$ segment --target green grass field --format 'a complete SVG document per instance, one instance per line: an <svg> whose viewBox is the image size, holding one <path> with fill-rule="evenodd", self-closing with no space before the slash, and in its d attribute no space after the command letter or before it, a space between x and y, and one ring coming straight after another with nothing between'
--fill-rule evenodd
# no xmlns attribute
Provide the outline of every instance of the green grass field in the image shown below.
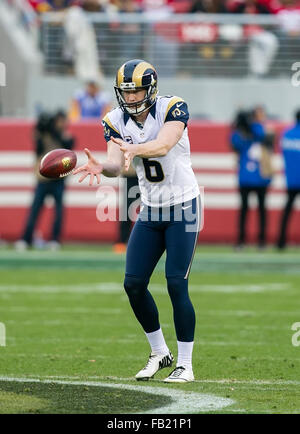
<svg viewBox="0 0 300 434"><path fill-rule="evenodd" d="M300 413L300 346L292 346L292 324L300 321L299 297L300 283L300 251L296 248L280 253L270 250L262 253L250 248L240 253L234 252L231 247L198 247L190 277L190 293L196 312L197 323L193 362L196 382L180 385L166 385L162 380L171 371L166 369L159 372L154 380L143 383L135 381L134 374L144 366L149 354L149 347L142 330L134 316L122 287L125 256L112 254L110 246L77 246L65 246L60 252L38 251L19 253L7 248L0 249L0 321L6 327L6 346L0 346L0 413L281 413ZM177 348L170 301L165 287L164 264L161 260L151 280L150 287L159 308L161 324L170 349L176 356Z"/></svg>

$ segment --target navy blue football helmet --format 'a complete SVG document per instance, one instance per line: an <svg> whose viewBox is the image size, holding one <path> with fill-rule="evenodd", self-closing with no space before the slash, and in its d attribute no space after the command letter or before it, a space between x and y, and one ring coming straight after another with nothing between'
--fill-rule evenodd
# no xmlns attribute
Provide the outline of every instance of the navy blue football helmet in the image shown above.
<svg viewBox="0 0 300 434"><path fill-rule="evenodd" d="M118 103L121 109L131 115L135 116L140 114L151 107L156 101L158 92L157 83L157 73L154 67L149 63L140 59L134 59L125 63L118 69L116 77L116 82L114 87ZM145 98L143 100L136 103L126 103L123 94L124 91L136 90L140 90L145 88L146 92Z"/></svg>

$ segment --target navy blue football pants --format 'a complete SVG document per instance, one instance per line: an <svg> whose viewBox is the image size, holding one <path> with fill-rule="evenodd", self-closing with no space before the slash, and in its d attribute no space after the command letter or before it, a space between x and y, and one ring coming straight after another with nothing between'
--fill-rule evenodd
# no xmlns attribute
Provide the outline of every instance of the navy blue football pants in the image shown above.
<svg viewBox="0 0 300 434"><path fill-rule="evenodd" d="M52 228L51 240L59 241L62 227L63 217L63 196L65 184L63 178L58 180L39 182L38 183L35 190L34 197L29 214L27 220L25 229L22 238L24 240L29 244L33 243L32 242L33 234L40 212L42 209L46 196L52 196L55 201L55 215L53 223Z"/></svg>
<svg viewBox="0 0 300 434"><path fill-rule="evenodd" d="M148 289L148 284L155 267L162 255L166 251L165 273L167 281L168 292L173 306L173 315L177 340L183 342L190 342L194 340L195 320L195 312L188 293L188 278L196 246L200 224L200 196L187 202L167 208L152 208L142 205L140 213L131 233L128 244L126 260L126 269L124 287L135 315L146 333L154 332L160 328L158 311L154 300Z"/></svg>
<svg viewBox="0 0 300 434"><path fill-rule="evenodd" d="M281 217L280 231L279 236L277 243L278 248L284 248L286 245L286 236L288 224L291 214L293 207L294 202L298 193L300 196L300 188L298 189L288 189L287 194L287 201Z"/></svg>

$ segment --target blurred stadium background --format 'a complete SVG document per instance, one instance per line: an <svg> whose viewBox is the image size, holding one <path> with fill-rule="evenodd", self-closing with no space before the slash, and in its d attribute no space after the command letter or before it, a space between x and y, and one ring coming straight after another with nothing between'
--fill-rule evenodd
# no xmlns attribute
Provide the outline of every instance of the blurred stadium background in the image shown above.
<svg viewBox="0 0 300 434"><path fill-rule="evenodd" d="M273 161L276 171L267 198L268 216L267 241L273 243L277 237L280 212L285 204L285 184L282 158L278 150L278 138L283 128L293 122L294 111L299 107L299 90L291 83L299 60L300 36L299 2L295 0L238 0L234 1L150 0L123 1L119 0L2 0L0 4L0 29L2 73L6 69L6 83L0 87L0 239L12 242L20 237L32 195L35 180L33 172L34 159L32 129L38 115L43 110L69 109L74 92L89 78L95 65L104 90L114 99L113 84L116 69L128 58L144 58L158 67L160 95L176 93L188 102L191 118L189 127L192 151L192 161L199 183L205 190L205 224L199 241L209 243L224 242L233 244L237 231L237 211L239 204L237 189L236 160L229 144L230 125L237 110L243 108L248 109L260 104L266 108L269 123L276 132L275 155ZM63 236L63 241L116 241L118 229L116 222L98 223L95 211L98 201L95 188L80 185L70 177L65 197L66 213ZM81 164L84 158L82 150L87 145L101 158L106 148L99 120L71 122L70 129L76 138L76 150ZM299 216L300 205L298 201L289 229L289 242L300 243ZM38 232L47 238L49 208L52 204L50 199L39 223ZM256 219L252 210L249 219L249 241L255 241ZM119 181L103 178L104 183L119 188Z"/></svg>

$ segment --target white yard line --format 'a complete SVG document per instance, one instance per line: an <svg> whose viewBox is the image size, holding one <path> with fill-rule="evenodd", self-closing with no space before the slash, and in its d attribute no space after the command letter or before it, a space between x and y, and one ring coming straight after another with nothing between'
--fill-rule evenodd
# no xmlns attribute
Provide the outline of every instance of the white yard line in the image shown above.
<svg viewBox="0 0 300 434"><path fill-rule="evenodd" d="M0 257L4 257L6 259L23 259L27 260L32 259L40 260L49 259L54 259L62 261L75 260L81 261L83 259L96 261L101 259L119 263L123 260L125 263L125 255L121 256L117 255L111 251L97 251L97 248L93 251L87 250L83 249L74 251L70 250L63 250L55 252L44 250L17 252L13 250L0 250ZM195 255L194 260L207 260L211 261L211 260L223 263L250 263L269 263L288 264L292 261L299 263L299 253L292 253L286 252L283 254L285 255L265 252L263 254L259 254L256 252L247 252L237 253L225 251L226 252L213 253L201 251L201 246L198 246Z"/></svg>
<svg viewBox="0 0 300 434"><path fill-rule="evenodd" d="M226 384L235 385L233 384L246 385L272 385L276 386L287 385L291 385L296 386L300 385L300 380L261 380L257 379L249 380L224 379L212 379L210 380L195 380L194 383L201 383ZM137 381L132 377L125 378L127 377L108 377L94 376L90 376L86 378L89 380L97 379L104 380L104 379L118 381ZM80 377L51 376L46 378L69 379L76 379L76 378L80 379ZM161 380L155 380L153 381L161 382Z"/></svg>
<svg viewBox="0 0 300 434"><path fill-rule="evenodd" d="M231 405L235 404L234 400L213 395L186 391L181 391L170 386L160 387L144 385L130 385L117 382L130 382L137 383L133 377L93 376L84 377L74 376L46 376L39 378L33 375L32 376L20 377L0 376L0 381L6 381L26 383L37 382L47 384L53 384L78 385L96 387L105 387L118 389L129 390L170 397L172 402L160 408L141 412L150 414L187 414L220 410L227 413L248 413L247 409L230 409ZM194 380L198 384L215 384L217 385L230 386L234 391L235 385L237 390L250 386L255 386L257 390L266 391L275 390L280 390L274 386L279 386L281 390L291 390L288 388L282 389L282 386L300 386L300 381L294 380L245 380L227 379L207 380ZM263 409L262 413L272 413L275 409ZM162 380L152 380L151 383L162 384ZM299 411L295 409L292 412L297 414ZM290 409L282 412L290 413ZM108 383L112 381L115 383Z"/></svg>
<svg viewBox="0 0 300 434"><path fill-rule="evenodd" d="M232 385L236 384L245 385L256 385L254 386L267 385L275 386L288 385L298 386L300 385L300 381L296 380L260 380L256 379L252 380L247 380L225 379L219 379L217 380L195 380L196 383L203 383L224 384L228 384Z"/></svg>
<svg viewBox="0 0 300 434"><path fill-rule="evenodd" d="M199 393L186 391L181 391L177 389L166 388L141 385L116 384L96 381L74 381L51 379L46 380L1 376L0 381L6 381L26 383L30 383L34 382L46 384L52 384L77 385L96 387L119 389L142 392L156 395L165 396L171 398L172 402L159 408L141 412L144 414L148 413L149 414L186 414L211 411L219 410L235 403L232 399L224 398L213 395Z"/></svg>
<svg viewBox="0 0 300 434"><path fill-rule="evenodd" d="M90 283L73 284L43 285L36 286L30 285L25 285L21 284L17 285L4 284L0 285L0 293L26 292L33 293L61 293L65 292L70 293L122 293L124 292L122 280L121 282ZM260 284L228 284L224 285L210 284L200 285L190 284L189 287L189 292L194 293L210 292L217 293L256 293L284 291L291 289L291 285L288 283L264 283ZM149 289L154 293L167 293L167 286L163 284L154 284L149 283Z"/></svg>
<svg viewBox="0 0 300 434"><path fill-rule="evenodd" d="M232 341L230 342L202 340L201 339L197 341L197 345L206 346L206 347L210 346L214 347L216 346L233 347L249 347L264 346L267 344L264 342L258 342L254 341L252 342L248 340L246 342L242 341ZM30 338L25 336L20 336L20 340L23 342L33 342L46 344L47 343L77 342L82 343L86 342L86 338L72 338L68 337L58 338L42 338L38 337L34 338ZM91 338L90 336L89 341L93 341L96 343L110 344L113 340L110 338ZM114 343L125 344L136 344L137 340L133 341L129 339L115 339L114 337L113 341ZM16 346L20 343L12 343L8 340L7 346ZM142 342L142 339L137 341ZM31 353L30 357L34 355Z"/></svg>
<svg viewBox="0 0 300 434"><path fill-rule="evenodd" d="M104 381L120 381L124 382L127 381L136 383L136 379L133 377L98 376L72 376L64 375L42 376L39 378L37 378L36 374L31 374L23 378L13 377L7 376L0 376L0 381L15 381L24 382L32 380L36 382L40 381L49 383L51 379L60 380L82 380L83 378L87 381L93 380ZM273 380L259 379L247 380L227 379L209 379L195 380L194 383L206 384L235 385L233 384L242 385L251 385L258 386L262 385L279 386L283 385L298 386L300 385L300 380ZM162 383L162 380L152 379L151 382ZM73 384L81 384L81 382L76 382Z"/></svg>

